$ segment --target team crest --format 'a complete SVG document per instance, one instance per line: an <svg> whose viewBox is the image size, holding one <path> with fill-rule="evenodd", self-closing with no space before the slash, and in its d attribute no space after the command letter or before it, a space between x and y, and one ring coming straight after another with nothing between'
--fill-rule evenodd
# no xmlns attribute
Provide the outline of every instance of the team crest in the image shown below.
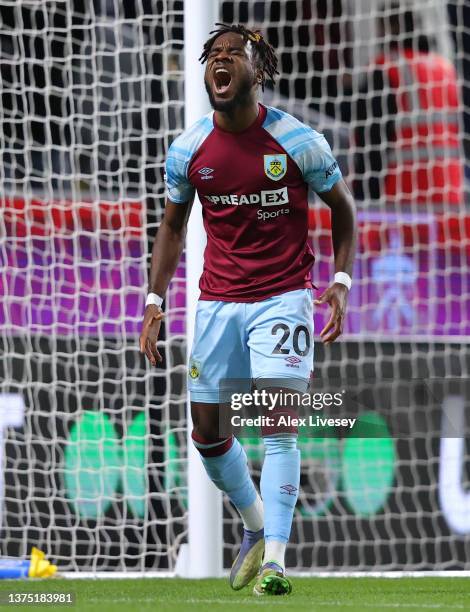
<svg viewBox="0 0 470 612"><path fill-rule="evenodd" d="M264 169L266 176L272 180L277 181L281 179L285 176L287 169L287 159L286 154L279 154L277 155L264 155Z"/></svg>
<svg viewBox="0 0 470 612"><path fill-rule="evenodd" d="M200 374L200 363L196 361L192 360L191 361L189 365L189 375L192 380L196 380L199 378Z"/></svg>

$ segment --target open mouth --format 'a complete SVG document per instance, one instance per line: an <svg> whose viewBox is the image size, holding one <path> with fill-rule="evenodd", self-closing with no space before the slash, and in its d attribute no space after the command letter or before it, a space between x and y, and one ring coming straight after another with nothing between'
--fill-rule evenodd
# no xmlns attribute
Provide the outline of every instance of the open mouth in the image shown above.
<svg viewBox="0 0 470 612"><path fill-rule="evenodd" d="M214 72L214 78L213 76L215 93L219 95L223 94L229 89L232 79L231 75L227 69L223 68L217 68Z"/></svg>

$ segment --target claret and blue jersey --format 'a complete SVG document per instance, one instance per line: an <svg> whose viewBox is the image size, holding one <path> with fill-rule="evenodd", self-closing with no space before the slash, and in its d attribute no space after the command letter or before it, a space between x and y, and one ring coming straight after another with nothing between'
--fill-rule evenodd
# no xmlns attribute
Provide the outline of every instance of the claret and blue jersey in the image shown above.
<svg viewBox="0 0 470 612"><path fill-rule="evenodd" d="M208 114L183 133L172 143L167 156L166 172L167 194L170 201L177 204L191 201L196 190L202 205L204 225L207 235L207 245L204 257L204 270L200 281L201 299L237 302L256 302L282 293L312 286L310 272L314 257L308 242L308 188L318 193L329 191L341 177L341 172L328 144L323 136L285 112L261 104L258 119L243 132L226 132L216 125L213 113Z"/></svg>

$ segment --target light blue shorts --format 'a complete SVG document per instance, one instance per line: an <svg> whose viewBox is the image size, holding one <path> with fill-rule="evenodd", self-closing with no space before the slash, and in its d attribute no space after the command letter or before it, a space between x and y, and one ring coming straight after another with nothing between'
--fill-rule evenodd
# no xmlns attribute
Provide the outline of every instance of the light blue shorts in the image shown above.
<svg viewBox="0 0 470 612"><path fill-rule="evenodd" d="M298 390L306 390L313 367L313 297L311 289L301 289L271 297L263 301L252 303L241 303L199 300L196 314L195 337L189 364L189 389L192 402L219 403L219 386L221 381L236 379L255 382L259 379L287 379L298 382Z"/></svg>

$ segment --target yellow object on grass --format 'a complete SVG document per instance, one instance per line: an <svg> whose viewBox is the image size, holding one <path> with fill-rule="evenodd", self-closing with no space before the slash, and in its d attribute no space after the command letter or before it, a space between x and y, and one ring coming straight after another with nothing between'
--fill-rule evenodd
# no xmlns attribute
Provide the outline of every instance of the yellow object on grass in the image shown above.
<svg viewBox="0 0 470 612"><path fill-rule="evenodd" d="M28 578L47 578L55 576L57 572L57 566L51 563L45 559L45 553L33 546L31 553L31 557L30 566L28 574Z"/></svg>

